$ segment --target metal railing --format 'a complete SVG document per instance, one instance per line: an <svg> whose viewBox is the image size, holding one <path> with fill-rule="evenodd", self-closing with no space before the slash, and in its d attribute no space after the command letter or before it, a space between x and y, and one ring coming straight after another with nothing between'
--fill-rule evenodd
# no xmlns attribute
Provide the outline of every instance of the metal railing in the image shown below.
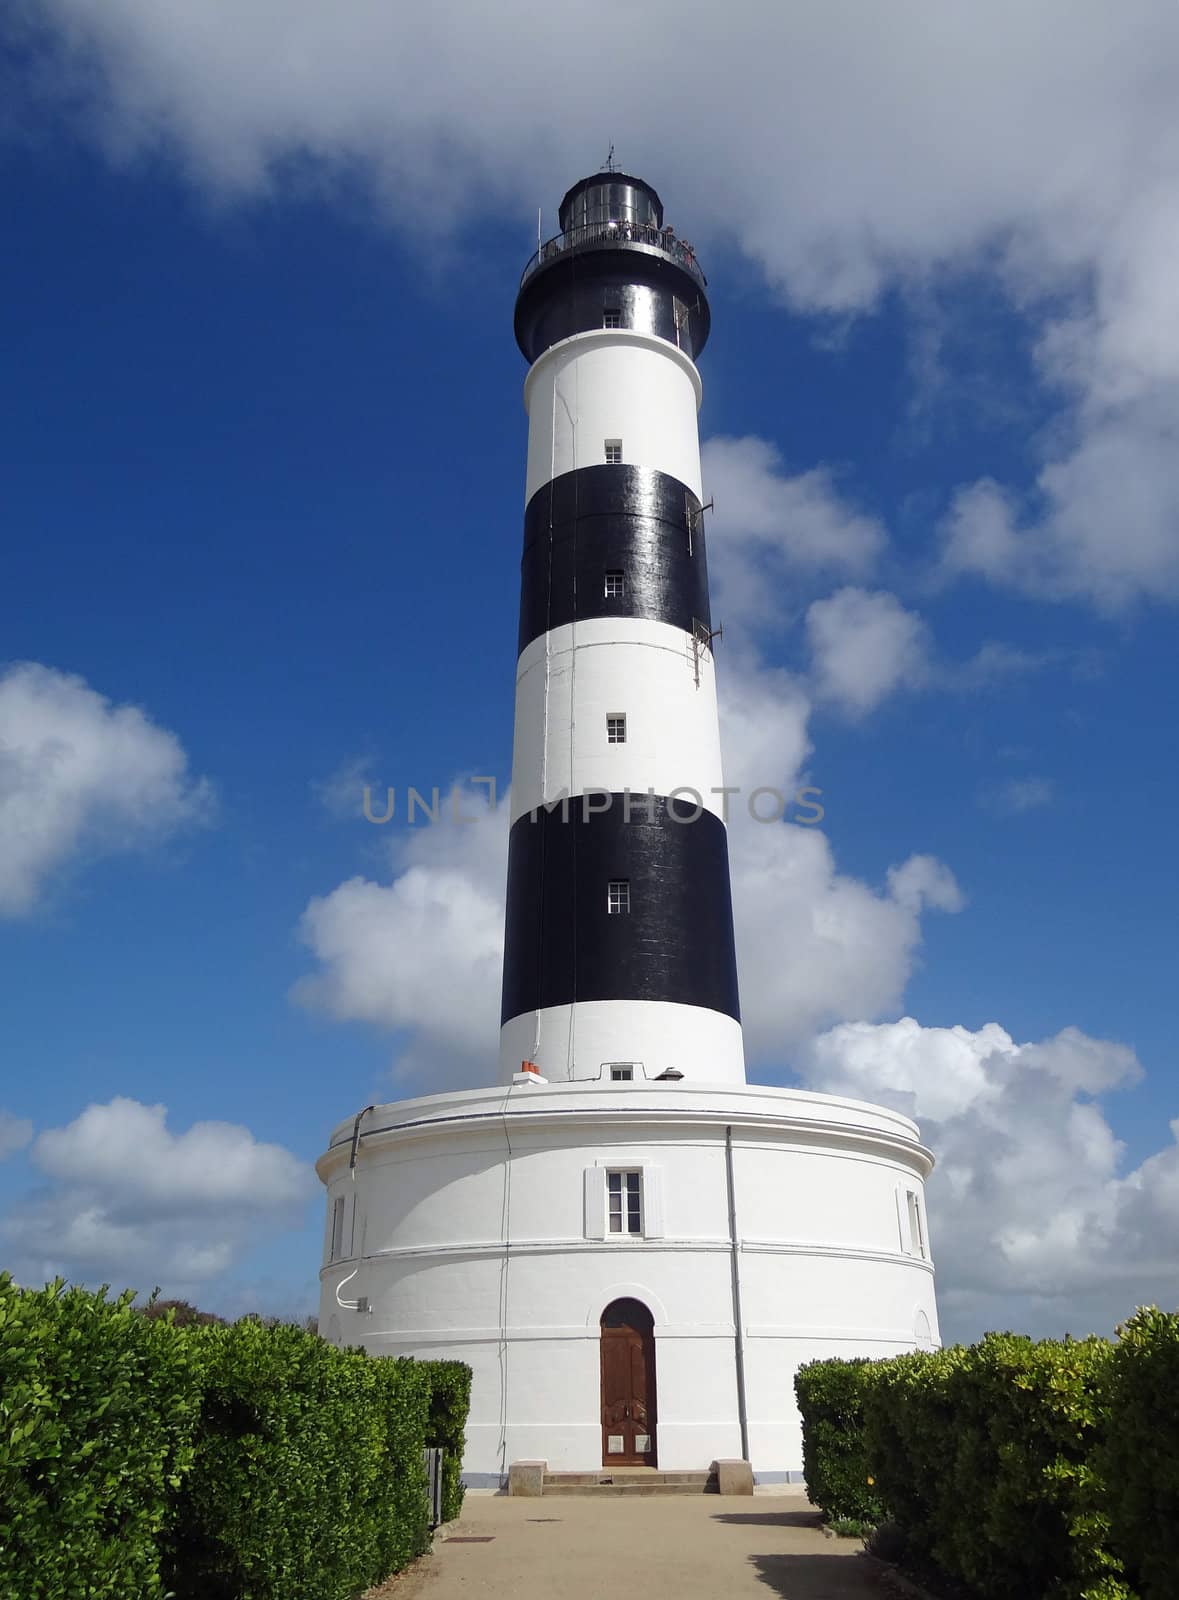
<svg viewBox="0 0 1179 1600"><path fill-rule="evenodd" d="M526 265L521 277L521 286L539 269L567 253L583 249L637 244L656 249L689 272L704 287L707 281L691 245L679 239L671 229L642 223L624 222L593 223L577 227L555 236L541 245Z"/></svg>

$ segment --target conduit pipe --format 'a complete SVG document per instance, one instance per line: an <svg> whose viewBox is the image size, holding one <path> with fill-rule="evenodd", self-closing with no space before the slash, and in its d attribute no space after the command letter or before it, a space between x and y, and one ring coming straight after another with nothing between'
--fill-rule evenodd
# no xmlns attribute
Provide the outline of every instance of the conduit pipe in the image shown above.
<svg viewBox="0 0 1179 1600"><path fill-rule="evenodd" d="M731 1270L733 1313L735 1328L735 1367L742 1459L750 1462L745 1368L744 1331L741 1299L739 1242L737 1228L732 1133L732 1124L726 1126L725 1143L726 1173L731 1254Z"/></svg>

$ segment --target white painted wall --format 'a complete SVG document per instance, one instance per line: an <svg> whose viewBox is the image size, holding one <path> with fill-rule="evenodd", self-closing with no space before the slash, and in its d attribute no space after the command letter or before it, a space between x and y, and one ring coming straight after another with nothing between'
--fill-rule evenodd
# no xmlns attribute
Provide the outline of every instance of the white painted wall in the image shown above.
<svg viewBox="0 0 1179 1600"><path fill-rule="evenodd" d="M331 1202L338 1193L359 1210L363 1254L323 1267L321 1326L376 1353L456 1356L473 1364L475 1383L465 1468L470 1475L499 1474L513 1459L535 1456L567 1469L600 1467L599 1317L611 1299L630 1294L651 1308L656 1329L659 1464L695 1468L739 1452L724 1134L732 1124L752 1459L760 1474L801 1471L801 1446L791 1381L799 1362L833 1354L885 1355L917 1346L922 1317L937 1339L932 1264L906 1252L898 1220L897 1187L920 1191L930 1162L909 1120L883 1108L790 1090L575 1084L534 1085L438 1096L377 1108L366 1117L355 1181L346 1168L352 1121L341 1124L319 1166ZM587 1237L585 1168L612 1165L657 1173L661 1215L658 1238ZM342 1297L370 1296L370 1316L337 1306L336 1284L357 1268Z"/></svg>
<svg viewBox="0 0 1179 1600"><path fill-rule="evenodd" d="M512 820L561 795L598 790L664 795L686 788L699 794L707 810L723 815L721 763L714 660L707 646L696 653L689 634L663 623L630 618L597 618L559 627L530 642L518 660L511 802ZM626 743L614 745L607 743L607 715L626 714ZM694 794L682 797L695 806Z"/></svg>
<svg viewBox="0 0 1179 1600"><path fill-rule="evenodd" d="M600 330L575 335L550 347L530 368L523 390L529 424L525 503L545 483L566 472L605 462L604 440L622 439L622 462L659 469L678 479L701 497L701 478L696 416L702 393L700 377L690 358L666 340L631 330Z"/></svg>
<svg viewBox="0 0 1179 1600"><path fill-rule="evenodd" d="M742 1030L738 1021L709 1008L658 1001L587 1001L526 1012L508 1020L501 1028L499 1078L506 1085L525 1059L537 1063L543 1075L555 1081L609 1079L602 1067L609 1062L635 1062L635 1085L675 1066L690 1084L745 1084Z"/></svg>

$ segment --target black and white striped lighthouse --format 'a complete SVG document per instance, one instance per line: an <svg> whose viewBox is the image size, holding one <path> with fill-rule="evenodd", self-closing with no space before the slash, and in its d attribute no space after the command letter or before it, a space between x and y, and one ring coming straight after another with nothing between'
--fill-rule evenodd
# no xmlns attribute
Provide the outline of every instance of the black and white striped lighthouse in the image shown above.
<svg viewBox="0 0 1179 1600"><path fill-rule="evenodd" d="M541 247L524 272L515 310L515 333L530 366L524 390L529 423L499 1076L508 1083L527 1061L549 1080L651 1080L666 1074L704 1083L744 1082L697 429L702 384L695 363L711 326L705 279L690 248L664 222L662 202L650 184L606 170L575 184L560 204L560 234Z"/></svg>

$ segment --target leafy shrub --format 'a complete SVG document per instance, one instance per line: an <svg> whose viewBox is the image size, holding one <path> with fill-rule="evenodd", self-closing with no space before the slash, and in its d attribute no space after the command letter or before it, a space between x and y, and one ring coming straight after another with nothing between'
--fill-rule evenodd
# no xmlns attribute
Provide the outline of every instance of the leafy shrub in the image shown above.
<svg viewBox="0 0 1179 1600"><path fill-rule="evenodd" d="M1012 1334L990 1334L973 1347L899 1357L882 1364L864 1402L867 1456L888 1514L904 1531L911 1554L926 1559L986 1600L1051 1596L1058 1600L1112 1600L1131 1595L1111 1544L1101 1485L1091 1463L1103 1422L1103 1385L1111 1347L1101 1339L1034 1342Z"/></svg>
<svg viewBox="0 0 1179 1600"><path fill-rule="evenodd" d="M413 1363L373 1360L359 1351L335 1349L297 1327L244 1320L230 1327L202 1327L185 1334L203 1347L206 1378L192 1469L173 1502L166 1575L179 1600L290 1600L294 1596L315 1596L317 1600L346 1600L421 1553L429 1542L422 1456L430 1396L427 1372Z"/></svg>
<svg viewBox="0 0 1179 1600"><path fill-rule="evenodd" d="M429 1375L431 1393L426 1442L428 1446L443 1448L443 1471L442 1516L443 1522L452 1520L460 1514L464 1495L464 1487L461 1480L462 1460L465 1442L464 1431L469 1409L472 1372L469 1366L462 1362L436 1360L421 1363Z"/></svg>
<svg viewBox="0 0 1179 1600"><path fill-rule="evenodd" d="M0 1502L4 1527L0 1550L0 1593L26 1600L117 1600L163 1595L158 1547L169 1495L192 1460L191 1437L200 1397L199 1361L186 1339L166 1322L148 1320L132 1309L130 1292L114 1300L56 1282L37 1292L17 1288L8 1274L0 1274Z"/></svg>
<svg viewBox="0 0 1179 1600"><path fill-rule="evenodd" d="M802 1365L795 1374L794 1386L803 1425L803 1466L809 1498L830 1518L875 1524L882 1520L882 1505L874 1488L864 1442L864 1403L879 1364L862 1359L817 1361Z"/></svg>
<svg viewBox="0 0 1179 1600"><path fill-rule="evenodd" d="M1179 1315L1143 1307L1119 1331L1120 1338L1110 1354L1106 1387L1107 1427L1095 1464L1104 1482L1113 1539L1146 1600L1172 1600L1179 1592L1179 1422L1176 1407L1179 1390Z"/></svg>

